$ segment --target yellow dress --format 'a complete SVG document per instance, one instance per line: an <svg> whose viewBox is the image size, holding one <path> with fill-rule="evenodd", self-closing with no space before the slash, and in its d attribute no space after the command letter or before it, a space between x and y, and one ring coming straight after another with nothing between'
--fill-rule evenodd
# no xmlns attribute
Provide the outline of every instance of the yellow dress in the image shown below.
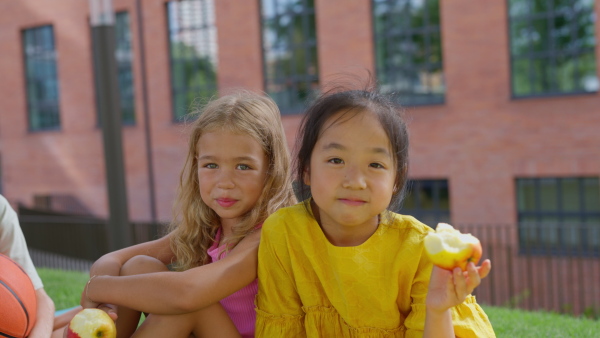
<svg viewBox="0 0 600 338"><path fill-rule="evenodd" d="M280 209L264 222L259 249L258 270L259 289L256 301L257 310L255 337L422 337L425 318L425 301L432 265L424 252L423 238L431 229L414 218L389 212L385 213L376 232L363 244L353 247L336 247L327 240L317 222L307 213L302 202L294 206ZM489 318L470 295L465 302L451 310L456 337L495 337Z"/></svg>

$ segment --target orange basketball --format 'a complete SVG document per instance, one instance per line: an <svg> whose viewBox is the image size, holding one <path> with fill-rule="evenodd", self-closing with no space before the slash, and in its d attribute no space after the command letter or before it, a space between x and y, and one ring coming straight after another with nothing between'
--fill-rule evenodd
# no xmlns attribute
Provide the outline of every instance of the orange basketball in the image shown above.
<svg viewBox="0 0 600 338"><path fill-rule="evenodd" d="M15 262L5 255L0 254L0 337L6 336L11 337L22 338L28 336L35 323L36 319L37 304L35 292L32 282L24 270Z"/></svg>

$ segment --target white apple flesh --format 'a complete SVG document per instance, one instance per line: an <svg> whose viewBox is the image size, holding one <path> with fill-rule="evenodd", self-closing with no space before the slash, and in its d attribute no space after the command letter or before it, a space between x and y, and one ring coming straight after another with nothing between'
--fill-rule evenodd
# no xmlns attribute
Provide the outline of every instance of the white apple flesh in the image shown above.
<svg viewBox="0 0 600 338"><path fill-rule="evenodd" d="M83 310L76 314L70 322L67 331L67 338L116 338L116 327L114 322L107 313L99 309L89 308Z"/></svg>
<svg viewBox="0 0 600 338"><path fill-rule="evenodd" d="M468 262L473 262L477 264L482 254L482 248L479 240L470 234L463 234L459 231L455 229L450 225L445 223L439 223L436 228L436 232L431 232L425 237L424 242L425 248L427 253L434 264L439 267L447 270L451 270L458 266L465 272Z"/></svg>

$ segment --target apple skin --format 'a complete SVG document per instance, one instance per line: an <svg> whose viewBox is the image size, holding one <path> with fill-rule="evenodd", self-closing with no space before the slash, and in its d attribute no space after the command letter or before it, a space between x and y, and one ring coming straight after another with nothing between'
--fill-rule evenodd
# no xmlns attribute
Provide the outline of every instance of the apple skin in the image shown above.
<svg viewBox="0 0 600 338"><path fill-rule="evenodd" d="M87 308L76 314L70 322L67 329L67 338L116 338L116 327L114 322L107 313L99 309L93 308Z"/></svg>
<svg viewBox="0 0 600 338"><path fill-rule="evenodd" d="M456 267L460 267L462 271L466 271L469 262L478 263L482 255L482 247L480 241L475 237L470 234L463 234L448 224L444 223L439 223L435 232L431 232L426 236L424 241L425 249L433 264L443 269L452 270Z"/></svg>

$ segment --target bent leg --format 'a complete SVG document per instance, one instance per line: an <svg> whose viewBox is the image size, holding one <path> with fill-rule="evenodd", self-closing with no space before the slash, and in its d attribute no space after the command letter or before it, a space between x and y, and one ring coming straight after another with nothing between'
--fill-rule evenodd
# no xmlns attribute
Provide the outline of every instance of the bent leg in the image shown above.
<svg viewBox="0 0 600 338"><path fill-rule="evenodd" d="M152 257L140 255L130 258L122 267L120 273L121 276L125 276L157 272L168 271L168 267L160 261ZM117 330L117 336L120 338L130 337L135 332L139 322L141 314L141 312L125 307L117 306L117 313L118 317L116 322Z"/></svg>
<svg viewBox="0 0 600 338"><path fill-rule="evenodd" d="M192 333L196 338L207 337L221 337L225 338L230 337L241 337L232 321L220 303L216 303L205 308L190 313L178 315L159 315L151 314L138 329L132 337L139 338L159 337L188 338Z"/></svg>

